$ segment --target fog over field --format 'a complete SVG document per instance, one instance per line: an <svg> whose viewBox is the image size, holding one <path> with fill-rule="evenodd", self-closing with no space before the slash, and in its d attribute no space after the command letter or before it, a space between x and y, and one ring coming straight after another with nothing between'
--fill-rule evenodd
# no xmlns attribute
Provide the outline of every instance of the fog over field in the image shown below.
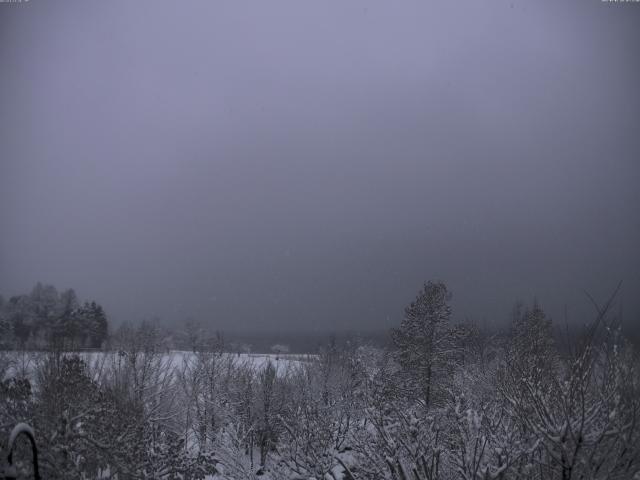
<svg viewBox="0 0 640 480"><path fill-rule="evenodd" d="M582 323L595 313L583 290L602 302L622 279L619 306L627 322L636 322L640 313L640 214L640 88L640 7L599 1L323 2L272 2L33 1L0 5L0 293L6 297L29 291L37 281L75 289L81 297L99 300L114 324L154 317L178 326L191 317L220 330L248 332L370 330L393 327L425 279L443 279L452 291L453 317L505 323L514 301L538 299L552 318Z"/></svg>

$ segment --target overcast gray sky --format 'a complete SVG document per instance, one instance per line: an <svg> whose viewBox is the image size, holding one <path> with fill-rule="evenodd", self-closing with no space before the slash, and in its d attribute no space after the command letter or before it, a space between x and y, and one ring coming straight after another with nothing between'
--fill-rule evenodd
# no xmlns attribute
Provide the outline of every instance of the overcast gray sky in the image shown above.
<svg viewBox="0 0 640 480"><path fill-rule="evenodd" d="M0 4L0 292L5 296L28 291L38 281L75 288L81 298L99 300L115 322L157 315L170 322L193 317L226 330L377 328L393 325L426 279L442 279L452 288L455 316L503 321L516 299L531 300L535 295L557 319L565 304L576 321L587 311L583 288L601 299L623 279L622 304L627 322L640 316L640 4L613 4L596 1L374 1L34 1Z"/></svg>

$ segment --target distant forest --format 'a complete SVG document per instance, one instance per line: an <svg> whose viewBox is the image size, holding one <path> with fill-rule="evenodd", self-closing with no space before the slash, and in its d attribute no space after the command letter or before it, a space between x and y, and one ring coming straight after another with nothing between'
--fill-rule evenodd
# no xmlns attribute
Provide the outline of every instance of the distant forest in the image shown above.
<svg viewBox="0 0 640 480"><path fill-rule="evenodd" d="M150 325L158 332L159 341L166 350L179 350L192 351L201 350L213 345L217 348L224 344L225 351L236 353L272 353L278 351L282 353L311 354L316 353L330 341L340 345L353 344L367 344L379 347L387 347L392 340L388 330L383 329L363 331L332 331L319 329L314 332L281 331L242 333L216 329L215 322L206 323L195 319L187 319L179 325L166 325L157 318L136 322L127 321L114 325L101 305L94 301L80 302L73 288L60 291L52 285L37 283L30 292L5 298L0 294L0 349L24 349L39 350L54 349L71 351L96 349L109 350L116 344L112 340L136 328L141 324ZM572 339L581 333L591 321L575 322L569 324L551 322L551 330L558 349L564 352ZM482 331L486 335L499 339L506 329L499 327L501 323L508 329L508 322L484 322L468 321L464 323ZM638 345L640 341L640 322L624 321L616 317L617 327L624 331L625 338L633 344ZM524 303L518 300L514 305L509 322L523 310ZM535 308L543 309L534 299Z"/></svg>
<svg viewBox="0 0 640 480"><path fill-rule="evenodd" d="M102 306L93 301L80 303L73 288L59 292L54 286L38 283L29 294L15 295L6 300L0 295L0 344L5 348L31 348L35 349L52 348L67 350L76 350L82 348L101 348L108 338L108 320Z"/></svg>

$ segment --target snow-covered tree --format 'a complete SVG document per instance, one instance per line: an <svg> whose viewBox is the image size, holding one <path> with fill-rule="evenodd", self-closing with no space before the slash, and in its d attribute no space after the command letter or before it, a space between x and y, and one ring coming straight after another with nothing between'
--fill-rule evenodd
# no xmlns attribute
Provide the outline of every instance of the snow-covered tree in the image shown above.
<svg viewBox="0 0 640 480"><path fill-rule="evenodd" d="M452 366L455 361L456 343L456 334L449 324L451 313L450 301L451 295L443 282L427 282L414 301L405 310L405 315L399 328L392 330L392 336L397 360L402 368L402 372L408 388L408 393L412 393L422 400L425 406L429 407L436 401L441 400L444 388L450 376Z"/></svg>

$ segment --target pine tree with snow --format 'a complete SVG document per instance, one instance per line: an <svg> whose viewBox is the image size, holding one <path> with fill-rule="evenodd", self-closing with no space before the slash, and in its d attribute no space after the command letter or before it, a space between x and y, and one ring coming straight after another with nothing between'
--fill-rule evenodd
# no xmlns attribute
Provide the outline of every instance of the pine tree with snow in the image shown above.
<svg viewBox="0 0 640 480"><path fill-rule="evenodd" d="M450 326L451 308L449 302L452 296L443 282L426 282L415 300L405 310L405 315L399 328L392 331L392 337L395 348L395 356L402 369L408 388L421 399L426 407L431 406L441 394L445 381L449 376L452 364L455 360L456 343L454 330Z"/></svg>

